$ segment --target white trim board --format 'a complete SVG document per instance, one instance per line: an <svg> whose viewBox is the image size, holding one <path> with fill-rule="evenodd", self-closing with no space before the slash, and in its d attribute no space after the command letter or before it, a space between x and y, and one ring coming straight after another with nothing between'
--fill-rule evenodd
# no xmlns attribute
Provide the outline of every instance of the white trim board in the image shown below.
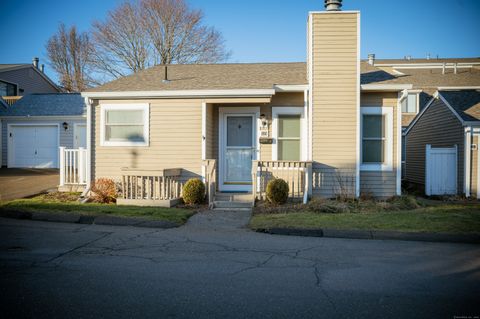
<svg viewBox="0 0 480 319"><path fill-rule="evenodd" d="M21 123L8 123L7 126L7 167L15 167L13 166L14 160L14 152L12 151L13 145L13 140L9 137L12 132L12 127L19 126L31 126L35 127L38 126L55 126L57 129L57 150L60 146L60 124L55 122L49 123L41 123L43 122L35 123L25 123L27 122ZM57 156L55 168L59 168L59 157Z"/></svg>
<svg viewBox="0 0 480 319"><path fill-rule="evenodd" d="M385 137L386 159L384 164L380 163L372 163L360 164L361 171L393 171L393 107L389 106L377 107L365 107L364 105L361 109L361 124L360 137L363 141L363 115L367 114L376 115L386 115L386 130ZM363 161L362 147L361 149L361 162Z"/></svg>
<svg viewBox="0 0 480 319"><path fill-rule="evenodd" d="M100 104L100 146L111 147L121 147L125 146L136 147L149 147L149 138L150 132L149 128L150 116L150 108L148 103L134 103L130 104ZM144 128L143 132L145 140L144 142L122 141L105 141L105 124L106 112L111 110L118 110L122 111L135 110L139 110L143 111L143 122Z"/></svg>
<svg viewBox="0 0 480 319"><path fill-rule="evenodd" d="M272 150L272 160L274 161L278 160L278 119L279 115L300 115L300 161L307 161L307 119L303 107L291 107L272 107L272 135L273 139Z"/></svg>
<svg viewBox="0 0 480 319"><path fill-rule="evenodd" d="M357 91L356 102L357 106L356 119L356 133L357 137L356 142L356 168L355 191L357 199L360 195L360 191L361 183L360 185L361 155L361 123L360 125L361 117L361 75L360 58L361 36L361 14L358 10L357 25L357 82L356 87Z"/></svg>
<svg viewBox="0 0 480 319"><path fill-rule="evenodd" d="M220 90L175 90L153 91L133 91L111 92L83 92L80 94L84 97L93 98L116 98L123 97L121 98L129 97L142 98L157 97L172 98L179 97L183 98L194 97L200 98L213 97L270 97L275 94L275 89L242 89Z"/></svg>
<svg viewBox="0 0 480 319"><path fill-rule="evenodd" d="M360 86L362 91L398 91L405 90L405 89L409 90L413 88L413 84L363 84Z"/></svg>
<svg viewBox="0 0 480 319"><path fill-rule="evenodd" d="M219 114L218 119L219 130L218 139L218 153L219 157L218 170L219 179L218 184L219 191L251 191L252 185L235 185L237 184L228 185L224 184L225 170L225 132L225 117L229 114L242 115L242 114L254 116L256 120L254 124L254 137L255 146L254 159L259 159L260 155L260 151L259 134L261 126L260 113L260 107L256 106L252 107L219 107L218 110Z"/></svg>

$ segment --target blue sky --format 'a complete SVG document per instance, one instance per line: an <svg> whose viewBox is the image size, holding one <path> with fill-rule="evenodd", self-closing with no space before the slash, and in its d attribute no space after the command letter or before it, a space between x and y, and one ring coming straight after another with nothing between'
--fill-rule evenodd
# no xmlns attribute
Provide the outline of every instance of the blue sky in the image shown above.
<svg viewBox="0 0 480 319"><path fill-rule="evenodd" d="M425 57L428 52L434 57L467 57L480 56L480 0L344 0L343 10L361 10L362 58L366 57L368 53L375 53L378 58L400 58L406 55L417 57ZM226 40L226 46L233 52L229 62L262 62L305 61L306 53L306 19L308 11L323 10L323 0L187 0L193 7L203 9L205 16L205 22L221 31ZM2 15L0 22L0 28L3 32L2 47L0 51L0 63L30 62L33 56L40 56L41 63L45 63L45 42L56 30L59 23L63 22L68 25L75 24L82 30L87 31L92 21L103 19L108 11L123 1L117 0L35 0L0 0L0 11ZM47 74L56 78L47 64Z"/></svg>

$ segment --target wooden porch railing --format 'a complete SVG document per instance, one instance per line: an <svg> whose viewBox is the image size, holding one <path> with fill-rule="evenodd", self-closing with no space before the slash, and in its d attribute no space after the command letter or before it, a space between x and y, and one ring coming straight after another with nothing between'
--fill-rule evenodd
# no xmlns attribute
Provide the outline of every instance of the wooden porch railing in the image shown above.
<svg viewBox="0 0 480 319"><path fill-rule="evenodd" d="M2 99L10 106L12 105L22 98L22 96L2 96Z"/></svg>
<svg viewBox="0 0 480 319"><path fill-rule="evenodd" d="M183 183L180 179L182 172L182 168L177 168L157 170L144 170L138 169L122 168L122 186L121 198L117 199L117 204L155 206L171 206L180 201Z"/></svg>
<svg viewBox="0 0 480 319"><path fill-rule="evenodd" d="M86 149L82 148L76 149L68 149L64 147L59 147L60 157L59 155L60 161L59 165L60 169L60 187L66 186L81 185L86 185L86 160L87 154Z"/></svg>
<svg viewBox="0 0 480 319"><path fill-rule="evenodd" d="M207 159L203 161L203 164L205 176L206 193L209 207L211 207L213 204L215 196L216 188L216 160L214 159Z"/></svg>
<svg viewBox="0 0 480 319"><path fill-rule="evenodd" d="M285 180L289 186L289 197L293 199L299 199L304 203L306 203L311 192L312 178L312 163L303 161L255 161L252 162L252 175L253 185L252 189L254 198L265 199L266 197L266 187L269 181L275 178L280 178Z"/></svg>

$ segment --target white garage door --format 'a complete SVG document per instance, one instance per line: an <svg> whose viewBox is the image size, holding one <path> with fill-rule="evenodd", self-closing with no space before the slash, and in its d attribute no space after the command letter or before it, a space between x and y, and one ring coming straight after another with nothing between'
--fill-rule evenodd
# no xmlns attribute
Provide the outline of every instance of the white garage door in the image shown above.
<svg viewBox="0 0 480 319"><path fill-rule="evenodd" d="M48 168L58 168L58 126L54 125L11 125L9 128L8 160L8 166L11 167Z"/></svg>
<svg viewBox="0 0 480 319"><path fill-rule="evenodd" d="M425 177L426 181L425 186L425 191L426 195L453 195L457 193L457 147L445 148L432 148L431 145L426 145L426 166Z"/></svg>

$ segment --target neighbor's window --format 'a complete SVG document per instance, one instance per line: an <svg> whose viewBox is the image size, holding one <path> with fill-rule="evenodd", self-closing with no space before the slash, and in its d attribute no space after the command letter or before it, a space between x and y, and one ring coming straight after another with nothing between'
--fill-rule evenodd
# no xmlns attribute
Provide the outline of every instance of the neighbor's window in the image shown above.
<svg viewBox="0 0 480 319"><path fill-rule="evenodd" d="M361 151L362 161L361 166L362 170L391 170L392 166L393 148L392 138L393 118L393 111L391 108L373 107L362 107L362 130L361 134L362 140Z"/></svg>
<svg viewBox="0 0 480 319"><path fill-rule="evenodd" d="M300 151L301 145L300 141L301 131L301 119L300 115L278 115L278 133L277 140L278 146L277 150L278 154L277 153L278 160L289 160L300 161Z"/></svg>
<svg viewBox="0 0 480 319"><path fill-rule="evenodd" d="M406 98L403 99L401 105L402 109L402 113L417 113L417 104L418 94L416 93L409 93Z"/></svg>
<svg viewBox="0 0 480 319"><path fill-rule="evenodd" d="M104 105L102 114L103 129L102 140L104 145L109 146L143 146L148 145L148 104L143 105Z"/></svg>
<svg viewBox="0 0 480 319"><path fill-rule="evenodd" d="M0 96L16 96L17 94L17 86L14 84L9 83L1 81L0 82Z"/></svg>

